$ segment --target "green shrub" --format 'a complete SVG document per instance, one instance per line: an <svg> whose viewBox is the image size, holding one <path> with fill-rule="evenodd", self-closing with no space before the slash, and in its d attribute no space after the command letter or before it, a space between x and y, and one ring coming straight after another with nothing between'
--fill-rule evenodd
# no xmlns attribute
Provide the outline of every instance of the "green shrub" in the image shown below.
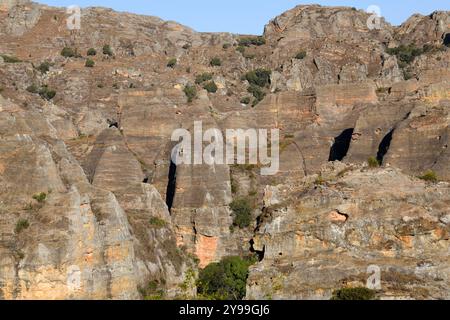
<svg viewBox="0 0 450 320"><path fill-rule="evenodd" d="M200 84L206 81L212 80L213 77L212 74L208 73L203 73L201 74L196 76L195 84Z"/></svg>
<svg viewBox="0 0 450 320"><path fill-rule="evenodd" d="M250 97L245 97L241 99L240 103L248 105L250 103L251 99Z"/></svg>
<svg viewBox="0 0 450 320"><path fill-rule="evenodd" d="M72 48L68 47L64 47L61 52L61 56L68 58L73 57L74 57L78 54L76 54L76 50L75 50Z"/></svg>
<svg viewBox="0 0 450 320"><path fill-rule="evenodd" d="M437 174L433 171L432 170L428 170L421 176L419 178L425 181L433 182L437 182L438 180Z"/></svg>
<svg viewBox="0 0 450 320"><path fill-rule="evenodd" d="M264 99L264 98L266 94L259 86L252 84L248 87L247 91L253 95L255 99L253 103L253 107L254 106Z"/></svg>
<svg viewBox="0 0 450 320"><path fill-rule="evenodd" d="M301 51L297 53L295 57L297 59L301 60L305 58L307 54L306 51Z"/></svg>
<svg viewBox="0 0 450 320"><path fill-rule="evenodd" d="M358 287L354 288L345 288L337 290L333 292L331 300L374 300L376 296L376 292L373 290L363 287Z"/></svg>
<svg viewBox="0 0 450 320"><path fill-rule="evenodd" d="M203 87L205 89L210 93L216 93L218 89L218 88L214 81L209 81L211 82L207 82Z"/></svg>
<svg viewBox="0 0 450 320"><path fill-rule="evenodd" d="M222 47L223 47L224 50L226 50L231 47L231 44L229 43L224 43Z"/></svg>
<svg viewBox="0 0 450 320"><path fill-rule="evenodd" d="M239 40L239 46L242 46L247 47L252 45L259 46L266 44L265 38L261 36L257 36L259 37L244 37L240 39Z"/></svg>
<svg viewBox="0 0 450 320"><path fill-rule="evenodd" d="M27 219L19 219L17 223L16 224L15 229L15 233L17 234L21 233L21 232L29 227L29 223Z"/></svg>
<svg viewBox="0 0 450 320"><path fill-rule="evenodd" d="M270 83L271 70L269 70L260 68L255 70L247 72L245 75L245 79L251 84L256 85L260 87L265 87L269 85Z"/></svg>
<svg viewBox="0 0 450 320"><path fill-rule="evenodd" d="M52 64L50 62L44 61L46 62L42 62L37 68L37 70L38 70L43 74L47 73L47 71L48 73Z"/></svg>
<svg viewBox="0 0 450 320"><path fill-rule="evenodd" d="M188 99L189 104L191 102L192 102L197 95L197 91L195 87L196 86L190 85L186 85L183 91Z"/></svg>
<svg viewBox="0 0 450 320"><path fill-rule="evenodd" d="M373 157L370 157L368 160L368 164L370 168L375 168L380 166L380 163L377 158Z"/></svg>
<svg viewBox="0 0 450 320"><path fill-rule="evenodd" d="M239 300L244 298L246 293L246 283L249 273L248 269L252 262L238 257L228 257L217 263L212 263L210 264L199 272L199 277L197 281L197 288L199 295L203 298L217 300Z"/></svg>
<svg viewBox="0 0 450 320"><path fill-rule="evenodd" d="M46 85L42 87L41 88L38 93L42 98L47 100L51 100L55 97L56 93L56 91L51 89L49 89Z"/></svg>
<svg viewBox="0 0 450 320"><path fill-rule="evenodd" d="M34 198L37 202L42 203L46 200L47 196L47 194L43 192L33 195L33 200Z"/></svg>
<svg viewBox="0 0 450 320"><path fill-rule="evenodd" d="M238 198L240 199L236 199L230 204L230 208L232 209L234 217L233 223L234 225L239 227L240 228L245 228L250 226L252 215L252 209L250 205L249 200L246 198Z"/></svg>
<svg viewBox="0 0 450 320"><path fill-rule="evenodd" d="M221 59L217 57L215 57L210 60L210 65L214 67L217 66L221 66L222 64Z"/></svg>
<svg viewBox="0 0 450 320"><path fill-rule="evenodd" d="M87 67L91 68L95 66L95 62L91 59L87 59L85 65L85 67Z"/></svg>
<svg viewBox="0 0 450 320"><path fill-rule="evenodd" d="M18 63L22 62L21 60L15 57L7 55L0 55L3 59L5 63Z"/></svg>
<svg viewBox="0 0 450 320"><path fill-rule="evenodd" d="M399 62L399 67L403 69L413 62L415 58L423 54L433 50L433 46L425 46L421 48L416 47L414 44L410 44L406 46L405 45L401 45L395 48L388 48L386 51L388 54L396 56Z"/></svg>
<svg viewBox="0 0 450 320"><path fill-rule="evenodd" d="M173 58L169 59L169 60L167 64L167 67L173 68L175 67L177 63L177 59L176 58Z"/></svg>
<svg viewBox="0 0 450 320"><path fill-rule="evenodd" d="M149 221L151 225L157 227L161 228L166 226L167 225L166 221L163 220L157 217L151 217Z"/></svg>
<svg viewBox="0 0 450 320"><path fill-rule="evenodd" d="M87 54L89 56L95 56L97 55L97 51L93 48L89 48L91 49L88 49Z"/></svg>
<svg viewBox="0 0 450 320"><path fill-rule="evenodd" d="M102 51L104 55L113 56L113 54L114 54L110 45L107 44L103 46Z"/></svg>

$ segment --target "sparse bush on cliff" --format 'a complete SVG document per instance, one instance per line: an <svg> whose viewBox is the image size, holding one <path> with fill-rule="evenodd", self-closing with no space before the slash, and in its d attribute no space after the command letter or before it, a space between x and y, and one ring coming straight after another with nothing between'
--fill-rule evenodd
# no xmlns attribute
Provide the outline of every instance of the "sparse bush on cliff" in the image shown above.
<svg viewBox="0 0 450 320"><path fill-rule="evenodd" d="M306 51L300 51L296 54L295 58L301 60L305 58L307 54Z"/></svg>
<svg viewBox="0 0 450 320"><path fill-rule="evenodd" d="M264 99L264 98L266 94L259 86L252 84L248 87L247 91L253 95L255 99L253 103L253 107L254 106Z"/></svg>
<svg viewBox="0 0 450 320"><path fill-rule="evenodd" d="M7 63L17 63L22 62L21 60L16 57L11 56L7 55L0 55L3 59L4 62Z"/></svg>
<svg viewBox="0 0 450 320"><path fill-rule="evenodd" d="M29 223L27 219L19 219L17 223L16 224L15 229L15 233L17 234L21 233L21 232L29 227Z"/></svg>
<svg viewBox="0 0 450 320"><path fill-rule="evenodd" d="M373 290L363 287L358 287L354 288L345 288L337 290L333 292L331 300L374 300L376 297L376 292Z"/></svg>
<svg viewBox="0 0 450 320"><path fill-rule="evenodd" d="M149 221L149 223L153 226L160 228L165 227L167 225L166 221L163 220L157 217L151 217Z"/></svg>
<svg viewBox="0 0 450 320"><path fill-rule="evenodd" d="M270 70L259 68L260 69L253 70L246 73L244 77L251 84L256 85L260 87L265 87L269 85L270 84L271 70Z"/></svg>
<svg viewBox="0 0 450 320"><path fill-rule="evenodd" d="M195 87L196 86L190 85L186 85L183 91L184 91L185 95L187 96L189 104L191 102L192 102L197 95L197 91Z"/></svg>
<svg viewBox="0 0 450 320"><path fill-rule="evenodd" d="M47 71L48 73L52 64L50 62L46 61L44 62L43 62L37 67L37 71L38 70L43 74L47 73Z"/></svg>
<svg viewBox="0 0 450 320"><path fill-rule="evenodd" d="M37 86L34 84L33 84L29 86L25 89L29 92L35 94L39 92L39 90L38 86Z"/></svg>
<svg viewBox="0 0 450 320"><path fill-rule="evenodd" d="M242 46L247 47L252 45L259 46L266 44L266 41L264 37L260 36L256 37L244 37L240 39L239 40L239 45Z"/></svg>
<svg viewBox="0 0 450 320"><path fill-rule="evenodd" d="M374 157L370 157L368 160L368 164L370 168L376 168L380 166L380 162Z"/></svg>
<svg viewBox="0 0 450 320"><path fill-rule="evenodd" d="M42 98L47 100L51 100L55 97L56 93L56 91L51 89L49 89L46 85L42 87L41 88L38 93Z"/></svg>
<svg viewBox="0 0 450 320"><path fill-rule="evenodd" d="M87 59L85 65L85 67L91 68L95 66L95 62L91 59Z"/></svg>
<svg viewBox="0 0 450 320"><path fill-rule="evenodd" d="M249 266L255 261L243 259L239 257L228 257L217 263L212 263L210 264L199 272L199 277L197 281L197 289L200 296L202 298L214 300L240 300L244 298L246 293L246 283L249 271Z"/></svg>
<svg viewBox="0 0 450 320"><path fill-rule="evenodd" d="M201 74L196 76L195 84L200 84L206 81L212 80L213 77L212 74L208 73L203 73Z"/></svg>
<svg viewBox="0 0 450 320"><path fill-rule="evenodd" d="M230 208L232 209L234 217L233 222L234 225L242 229L250 226L252 215L252 209L248 199L246 198L238 198L240 199L236 199L230 204Z"/></svg>
<svg viewBox="0 0 450 320"><path fill-rule="evenodd" d="M173 58L169 59L169 60L167 64L167 67L173 68L175 67L177 63L177 59L176 58Z"/></svg>
<svg viewBox="0 0 450 320"><path fill-rule="evenodd" d="M203 87L204 89L208 91L208 93L216 93L218 89L218 88L214 81L209 81L211 82L207 82Z"/></svg>
<svg viewBox="0 0 450 320"><path fill-rule="evenodd" d="M61 56L68 58L73 57L74 57L78 54L76 54L76 50L72 48L68 47L64 47L61 52Z"/></svg>
<svg viewBox="0 0 450 320"><path fill-rule="evenodd" d="M113 54L114 54L110 45L104 45L102 51L104 55L113 56Z"/></svg>
<svg viewBox="0 0 450 320"><path fill-rule="evenodd" d="M97 51L93 48L89 48L91 49L88 49L87 54L89 56L95 56L97 55Z"/></svg>
<svg viewBox="0 0 450 320"><path fill-rule="evenodd" d="M421 176L419 176L419 178L425 181L432 182L437 182L438 180L437 174L433 171L432 170L428 170Z"/></svg>
<svg viewBox="0 0 450 320"><path fill-rule="evenodd" d="M42 203L46 200L47 196L48 195L44 192L43 192L33 195L33 200L34 198L37 202Z"/></svg>
<svg viewBox="0 0 450 320"><path fill-rule="evenodd" d="M242 98L240 102L243 104L249 105L248 104L250 103L251 99L250 97L245 97L243 98Z"/></svg>
<svg viewBox="0 0 450 320"><path fill-rule="evenodd" d="M210 65L214 67L217 66L221 66L222 64L221 59L217 57L215 57L210 60Z"/></svg>

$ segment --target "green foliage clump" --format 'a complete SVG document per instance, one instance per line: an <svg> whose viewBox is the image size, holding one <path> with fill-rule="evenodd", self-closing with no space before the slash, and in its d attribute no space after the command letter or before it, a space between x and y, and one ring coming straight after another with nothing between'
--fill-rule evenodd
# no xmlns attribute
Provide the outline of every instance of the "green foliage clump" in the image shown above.
<svg viewBox="0 0 450 320"><path fill-rule="evenodd" d="M103 46L102 51L104 55L113 56L113 54L114 54L110 45L107 44Z"/></svg>
<svg viewBox="0 0 450 320"><path fill-rule="evenodd" d="M96 56L97 54L97 53L96 49L92 48L90 48L89 50L88 48L87 55L90 56Z"/></svg>
<svg viewBox="0 0 450 320"><path fill-rule="evenodd" d="M301 60L305 58L307 54L306 51L301 51L297 53L295 57L295 59L297 59Z"/></svg>
<svg viewBox="0 0 450 320"><path fill-rule="evenodd" d="M370 157L368 160L368 164L370 168L376 168L380 166L380 163L378 159L374 157Z"/></svg>
<svg viewBox="0 0 450 320"><path fill-rule="evenodd" d="M242 229L250 226L252 215L252 209L248 199L246 198L239 198L239 199L232 200L234 201L230 204L230 207L233 212L234 217L233 224L238 227Z"/></svg>
<svg viewBox="0 0 450 320"><path fill-rule="evenodd" d="M210 93L216 93L218 89L218 88L214 81L209 81L211 82L207 82L203 87L205 89Z"/></svg>
<svg viewBox="0 0 450 320"><path fill-rule="evenodd" d="M265 98L266 94L259 86L252 84L248 87L247 91L253 95L255 99L253 102L253 107Z"/></svg>
<svg viewBox="0 0 450 320"><path fill-rule="evenodd" d="M37 67L37 71L38 70L43 74L47 73L47 71L48 73L52 64L50 62L46 61L44 62L43 62Z"/></svg>
<svg viewBox="0 0 450 320"><path fill-rule="evenodd" d="M0 55L3 59L5 63L18 63L22 62L21 60L16 57L11 56L7 55Z"/></svg>
<svg viewBox="0 0 450 320"><path fill-rule="evenodd" d="M419 178L425 181L432 182L437 182L438 180L437 174L433 171L432 170L428 170L421 176Z"/></svg>
<svg viewBox="0 0 450 320"><path fill-rule="evenodd" d="M16 224L15 229L15 233L17 234L21 233L21 232L29 227L29 223L27 219L19 219L17 223Z"/></svg>
<svg viewBox="0 0 450 320"><path fill-rule="evenodd" d="M250 103L251 99L250 97L245 97L243 98L242 98L240 102L243 104L249 105L248 104Z"/></svg>
<svg viewBox="0 0 450 320"><path fill-rule="evenodd" d="M177 59L176 58L173 58L169 59L169 60L167 64L167 67L173 68L175 67L177 63Z"/></svg>
<svg viewBox="0 0 450 320"><path fill-rule="evenodd" d="M42 203L47 199L47 194L44 192L43 192L33 195L33 200L34 198L37 202Z"/></svg>
<svg viewBox="0 0 450 320"><path fill-rule="evenodd" d="M208 73L203 73L198 75L197 74L195 82L196 84L200 84L206 81L212 80L213 77L212 74Z"/></svg>
<svg viewBox="0 0 450 320"><path fill-rule="evenodd" d="M191 102L192 102L197 95L197 91L195 87L196 86L190 85L186 85L183 91L188 99L189 104Z"/></svg>
<svg viewBox="0 0 450 320"><path fill-rule="evenodd" d="M260 87L265 87L269 85L270 83L271 70L270 70L259 68L260 69L253 70L246 73L244 77L251 84L256 85Z"/></svg>
<svg viewBox="0 0 450 320"><path fill-rule="evenodd" d="M38 93L44 99L49 101L53 99L55 97L56 93L56 91L48 88L48 86L44 85L46 86L41 87L41 88Z"/></svg>
<svg viewBox="0 0 450 320"><path fill-rule="evenodd" d="M231 44L229 43L224 43L222 47L223 47L224 50L226 50L231 47Z"/></svg>
<svg viewBox="0 0 450 320"><path fill-rule="evenodd" d="M75 57L77 54L75 49L68 47L64 47L61 52L61 56L68 58Z"/></svg>
<svg viewBox="0 0 450 320"><path fill-rule="evenodd" d="M164 283L159 282L161 281L154 280L150 280L145 287L139 287L138 289L144 300L162 300L165 298L165 294L164 290L160 288Z"/></svg>
<svg viewBox="0 0 450 320"><path fill-rule="evenodd" d="M246 293L246 283L249 272L249 266L254 262L238 257L228 257L217 263L211 263L205 269L200 270L197 285L198 292L201 297L214 300L239 300L244 298Z"/></svg>
<svg viewBox="0 0 450 320"><path fill-rule="evenodd" d="M385 51L391 55L395 55L398 59L400 68L404 68L415 60L415 58L421 55L426 53L440 51L446 48L437 47L432 45L426 45L421 48L418 47L414 44L410 44L408 45L401 45L398 47L393 48L389 48Z"/></svg>
<svg viewBox="0 0 450 320"><path fill-rule="evenodd" d="M91 59L87 59L85 63L85 67L92 68L95 66L95 62Z"/></svg>
<svg viewBox="0 0 450 320"><path fill-rule="evenodd" d="M337 290L333 292L331 300L374 300L376 297L376 292L373 290L363 287L358 287L354 288L344 288Z"/></svg>
<svg viewBox="0 0 450 320"><path fill-rule="evenodd" d="M157 217L151 217L149 221L151 225L157 227L162 228L166 226L167 225L166 221L163 220Z"/></svg>
<svg viewBox="0 0 450 320"><path fill-rule="evenodd" d="M239 40L239 46L248 47L252 45L259 46L266 44L266 41L264 37L260 36L256 37L244 37L240 39Z"/></svg>
<svg viewBox="0 0 450 320"><path fill-rule="evenodd" d="M216 57L215 57L210 60L210 64L212 67L221 66L222 64L222 62L220 58Z"/></svg>

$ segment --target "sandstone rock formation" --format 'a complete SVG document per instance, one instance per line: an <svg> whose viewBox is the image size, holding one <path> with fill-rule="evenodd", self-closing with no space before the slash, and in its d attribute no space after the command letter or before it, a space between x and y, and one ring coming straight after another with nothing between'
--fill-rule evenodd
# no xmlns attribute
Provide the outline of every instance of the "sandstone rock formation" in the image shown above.
<svg viewBox="0 0 450 320"><path fill-rule="evenodd" d="M121 299L195 297L195 276L198 269L227 256L257 254L261 260L251 268L247 286L247 299L327 299L339 287L365 285L368 265L380 266L382 286L380 298L449 299L450 133L450 89L449 12L436 12L428 16L414 16L397 28L382 20L380 29L370 30L367 26L368 13L344 7L299 6L268 22L261 40L247 43L248 36L221 33L200 33L179 24L155 18L98 8L82 9L80 30L68 30L65 10L23 1L0 1L0 299ZM204 129L280 129L280 170L275 176L260 176L259 165L175 165L171 160L173 130L180 128L193 132L194 121L202 121ZM241 229L234 225L230 202L245 197L252 207L250 227ZM255 93L245 73L257 69L271 70L270 80ZM198 78L204 74L218 87L209 93ZM196 86L196 95L190 102L184 91L188 86ZM367 159L380 163L381 168L368 168ZM96 63L92 68L85 67L87 57ZM72 48L72 54L61 55L63 48ZM428 173L429 182L416 178ZM220 66L209 63L214 58L220 59ZM90 48L96 49L96 55L87 56Z"/></svg>

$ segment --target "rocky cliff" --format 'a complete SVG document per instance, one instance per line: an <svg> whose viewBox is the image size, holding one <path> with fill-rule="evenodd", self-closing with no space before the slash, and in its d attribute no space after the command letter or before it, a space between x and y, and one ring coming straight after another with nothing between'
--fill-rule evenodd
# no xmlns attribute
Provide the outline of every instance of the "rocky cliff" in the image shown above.
<svg viewBox="0 0 450 320"><path fill-rule="evenodd" d="M256 253L261 260L251 268L247 286L247 299L328 299L336 288L365 285L370 264L381 268L381 298L449 299L450 153L448 146L450 137L450 12L436 12L428 16L415 15L398 28L382 20L378 29L367 28L368 13L344 7L299 6L269 21L261 37L216 33L200 33L174 22L100 8L88 8L81 11L80 29L68 30L66 10L24 1L0 1L0 299L137 299L150 296L167 298L195 296L195 276L198 269L227 256ZM261 176L257 166L227 165L175 165L171 160L171 133L178 128L192 129L194 121L202 121L204 128L277 128L281 130L280 171L274 176ZM245 198L252 206L251 226L240 229L233 225L232 200ZM254 85L248 72L261 68L271 75L263 85ZM186 88L196 87L197 95L188 99ZM206 90L209 81L215 82L215 90Z"/></svg>

